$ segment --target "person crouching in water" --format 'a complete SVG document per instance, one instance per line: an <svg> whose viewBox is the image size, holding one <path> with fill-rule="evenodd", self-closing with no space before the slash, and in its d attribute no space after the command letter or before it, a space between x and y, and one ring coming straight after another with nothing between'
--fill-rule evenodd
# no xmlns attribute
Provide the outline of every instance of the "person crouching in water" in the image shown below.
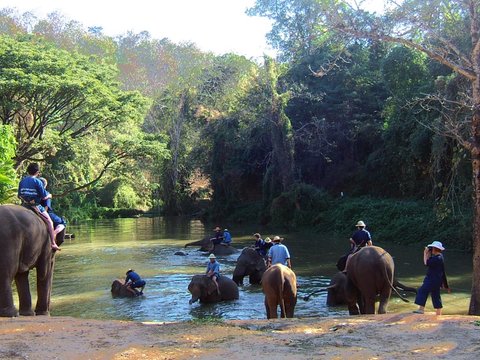
<svg viewBox="0 0 480 360"><path fill-rule="evenodd" d="M216 257L213 253L209 255L209 261L207 265L206 274L206 276L210 277L213 281L214 282L217 289L217 294L221 295L220 294L219 286L217 280L219 278L220 274L220 264L216 261Z"/></svg>
<svg viewBox="0 0 480 360"><path fill-rule="evenodd" d="M56 244L55 239L56 235L54 231L53 223L46 209L41 205L42 201L45 201L53 196L47 192L41 180L37 179L40 174L40 169L38 163L32 163L28 165L27 170L28 176L26 176L20 181L18 191L18 196L26 206L33 207L45 220L49 233L52 250L60 250L59 246Z"/></svg>
<svg viewBox="0 0 480 360"><path fill-rule="evenodd" d="M130 269L126 272L125 286L126 285L128 291L132 292L135 296L138 296L143 295L143 290L146 284L147 283L143 280L141 278L134 270ZM140 287L140 290L135 290Z"/></svg>
<svg viewBox="0 0 480 360"><path fill-rule="evenodd" d="M435 241L425 247L423 255L423 262L428 269L422 285L418 290L415 300L415 304L419 305L418 309L413 312L423 314L424 312L426 302L429 292L431 295L433 306L436 311L436 315L441 315L442 311L442 303L440 294L440 290L442 287L450 291L444 267L444 259L442 253L445 249L440 241Z"/></svg>

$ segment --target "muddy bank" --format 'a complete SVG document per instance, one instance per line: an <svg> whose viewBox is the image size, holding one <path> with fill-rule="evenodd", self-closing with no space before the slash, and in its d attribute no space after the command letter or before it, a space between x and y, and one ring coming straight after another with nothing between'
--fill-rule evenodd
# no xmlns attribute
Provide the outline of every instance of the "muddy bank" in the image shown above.
<svg viewBox="0 0 480 360"><path fill-rule="evenodd" d="M391 359L477 359L480 353L480 317L456 315L436 316L432 314L421 315L405 313L341 318L321 318L285 319L272 321L262 320L240 320L220 322L196 321L175 323L155 324L115 321L86 320L67 317L25 317L0 319L0 358L17 359L236 359L244 359L260 357L280 359Z"/></svg>

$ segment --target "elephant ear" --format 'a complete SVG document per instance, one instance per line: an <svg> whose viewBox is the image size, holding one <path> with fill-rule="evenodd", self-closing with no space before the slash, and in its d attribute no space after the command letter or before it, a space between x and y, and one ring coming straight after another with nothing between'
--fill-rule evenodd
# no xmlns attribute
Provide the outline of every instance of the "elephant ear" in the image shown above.
<svg viewBox="0 0 480 360"><path fill-rule="evenodd" d="M214 282L211 278L208 278L206 284L206 290L208 295L211 295L217 292L217 290L216 286Z"/></svg>

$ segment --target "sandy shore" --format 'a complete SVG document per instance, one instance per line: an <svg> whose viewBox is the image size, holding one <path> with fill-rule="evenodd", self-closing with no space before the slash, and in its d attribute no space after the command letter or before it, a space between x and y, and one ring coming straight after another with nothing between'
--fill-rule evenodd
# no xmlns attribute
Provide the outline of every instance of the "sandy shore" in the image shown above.
<svg viewBox="0 0 480 360"><path fill-rule="evenodd" d="M316 318L269 320L242 320L221 322L195 321L175 323L153 324L119 321L103 321L79 319L68 317L24 317L0 319L0 359L209 359L253 359L261 357L271 359L414 359L478 359L480 355L480 317L453 315L436 316L432 314L421 315L408 313L336 318Z"/></svg>

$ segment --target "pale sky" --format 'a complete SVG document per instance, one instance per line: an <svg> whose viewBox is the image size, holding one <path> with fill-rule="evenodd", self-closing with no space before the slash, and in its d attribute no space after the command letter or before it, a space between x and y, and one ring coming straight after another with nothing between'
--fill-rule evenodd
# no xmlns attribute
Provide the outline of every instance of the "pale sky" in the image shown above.
<svg viewBox="0 0 480 360"><path fill-rule="evenodd" d="M254 4L254 0L120 0L0 0L0 9L8 7L15 8L21 13L30 11L40 18L44 18L48 13L57 11L64 15L68 20L76 20L83 24L85 28L96 26L102 27L104 34L111 36L125 34L128 30L137 33L147 30L153 38L161 39L166 37L175 43L186 42L194 42L202 51L211 51L218 55L231 52L255 59L261 58L264 53L274 55L272 49L266 45L265 35L270 29L270 23L268 19L246 16L245 10Z"/></svg>

